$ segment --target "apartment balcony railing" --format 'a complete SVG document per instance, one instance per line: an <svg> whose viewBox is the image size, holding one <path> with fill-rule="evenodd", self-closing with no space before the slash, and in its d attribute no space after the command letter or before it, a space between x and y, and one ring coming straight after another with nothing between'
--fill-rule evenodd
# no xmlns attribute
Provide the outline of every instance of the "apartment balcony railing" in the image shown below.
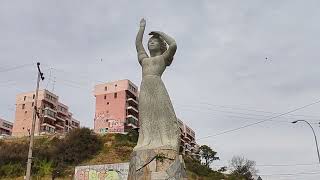
<svg viewBox="0 0 320 180"><path fill-rule="evenodd" d="M195 145L196 144L195 140L191 140L190 144L193 145Z"/></svg>
<svg viewBox="0 0 320 180"><path fill-rule="evenodd" d="M137 105L138 105L138 101L136 101L136 100L132 98L128 98L127 100L128 102L132 102L136 104Z"/></svg>
<svg viewBox="0 0 320 180"><path fill-rule="evenodd" d="M72 122L71 126L75 128L78 128L79 126L79 124L73 124Z"/></svg>
<svg viewBox="0 0 320 180"><path fill-rule="evenodd" d="M48 107L47 106L44 110L43 114L45 118L48 118L55 121L56 119L56 111Z"/></svg>
<svg viewBox="0 0 320 180"><path fill-rule="evenodd" d="M58 108L57 112L62 114L68 116L68 111L63 111Z"/></svg>
<svg viewBox="0 0 320 180"><path fill-rule="evenodd" d="M55 125L60 128L63 129L64 129L64 124L56 123Z"/></svg>
<svg viewBox="0 0 320 180"><path fill-rule="evenodd" d="M124 123L128 126L131 126L133 128L137 128L138 126L138 119L135 117L131 115L128 115L126 121L126 123Z"/></svg>
<svg viewBox="0 0 320 180"><path fill-rule="evenodd" d="M47 123L43 123L41 126L41 132L43 132L54 133L56 128L54 128L56 127L52 125Z"/></svg>
<svg viewBox="0 0 320 180"><path fill-rule="evenodd" d="M139 112L138 109L137 109L132 106L128 106L127 109L128 110L132 110L136 112L137 114Z"/></svg>
<svg viewBox="0 0 320 180"><path fill-rule="evenodd" d="M184 136L184 139L189 142L192 140L187 136Z"/></svg>
<svg viewBox="0 0 320 180"><path fill-rule="evenodd" d="M57 121L58 120L65 121L66 119L62 117L58 116L56 116Z"/></svg>

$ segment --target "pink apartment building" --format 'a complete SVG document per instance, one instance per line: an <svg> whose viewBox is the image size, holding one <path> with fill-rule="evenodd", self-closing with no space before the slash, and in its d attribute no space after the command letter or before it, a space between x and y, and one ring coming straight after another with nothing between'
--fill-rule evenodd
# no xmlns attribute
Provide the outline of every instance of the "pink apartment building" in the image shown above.
<svg viewBox="0 0 320 180"><path fill-rule="evenodd" d="M0 118L0 135L11 135L12 133L13 123Z"/></svg>
<svg viewBox="0 0 320 180"><path fill-rule="evenodd" d="M74 128L80 128L80 122L72 117L72 113L69 111L69 107L63 103L59 102L59 97L53 93L47 90L40 90L38 94L38 100L37 105L40 118L36 118L36 122L35 135L46 134L60 133L64 133L69 131ZM35 95L35 92L29 92L16 95L16 104L15 121L13 125L12 136L28 136L31 129L32 124Z"/></svg>
<svg viewBox="0 0 320 180"><path fill-rule="evenodd" d="M94 131L97 133L124 133L131 129L135 128L139 128L139 124L138 95L138 87L129 80L121 80L112 82L101 84L96 85L94 89L94 95L96 99L96 103L94 123ZM179 119L178 118L178 123L180 128L181 134L181 143L180 150L185 154L193 154L197 152L198 146L195 141L195 132L188 126Z"/></svg>
<svg viewBox="0 0 320 180"><path fill-rule="evenodd" d="M137 128L139 123L138 118L139 111L138 110L138 87L129 80L125 79L107 83L101 84L96 85L94 89L94 95L96 99L96 103L94 123L94 131L97 133L124 133L133 128Z"/></svg>

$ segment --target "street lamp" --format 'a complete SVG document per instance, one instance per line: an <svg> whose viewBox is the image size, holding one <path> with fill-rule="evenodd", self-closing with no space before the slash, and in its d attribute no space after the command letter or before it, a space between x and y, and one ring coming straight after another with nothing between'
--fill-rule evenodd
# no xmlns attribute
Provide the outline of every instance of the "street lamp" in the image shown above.
<svg viewBox="0 0 320 180"><path fill-rule="evenodd" d="M319 162L320 164L320 157L318 145L317 138L313 128L309 122L305 120L298 120L291 122L294 124L300 121L304 122L308 124L312 130L314 137L316 146L317 152Z"/></svg>

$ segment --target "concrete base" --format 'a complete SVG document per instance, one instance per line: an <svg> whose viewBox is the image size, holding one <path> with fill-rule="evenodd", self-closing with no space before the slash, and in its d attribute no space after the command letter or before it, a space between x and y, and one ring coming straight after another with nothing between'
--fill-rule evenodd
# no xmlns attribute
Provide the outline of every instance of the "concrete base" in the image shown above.
<svg viewBox="0 0 320 180"><path fill-rule="evenodd" d="M185 165L182 156L177 154L177 152L173 150L153 149L148 150L140 150L136 151L131 154L131 159L129 167L129 171L128 180L187 180L186 170L185 169Z"/></svg>

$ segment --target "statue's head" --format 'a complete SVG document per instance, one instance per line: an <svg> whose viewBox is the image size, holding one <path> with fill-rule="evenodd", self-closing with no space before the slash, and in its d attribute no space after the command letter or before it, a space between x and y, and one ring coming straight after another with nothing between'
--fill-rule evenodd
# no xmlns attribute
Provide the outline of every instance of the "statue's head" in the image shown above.
<svg viewBox="0 0 320 180"><path fill-rule="evenodd" d="M156 51L154 52L160 51L162 55L167 49L167 45L165 41L158 35L154 35L149 39L148 43L148 47L149 51Z"/></svg>

